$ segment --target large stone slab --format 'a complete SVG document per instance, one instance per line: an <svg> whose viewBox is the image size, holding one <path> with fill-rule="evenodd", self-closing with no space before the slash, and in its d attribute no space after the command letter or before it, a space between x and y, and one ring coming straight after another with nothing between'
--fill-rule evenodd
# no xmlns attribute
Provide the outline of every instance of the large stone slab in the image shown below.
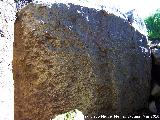
<svg viewBox="0 0 160 120"><path fill-rule="evenodd" d="M15 31L14 52L13 69L15 85L15 120L44 120L52 118L56 115L62 113L75 109L82 111L84 115L111 115L116 114L123 115L132 113L142 108L147 107L147 101L149 96L150 70L150 52L147 45L146 37L134 29L126 20L102 10L93 9L71 4L53 4L51 8L41 5L30 4L17 13L17 19L15 23Z"/></svg>
<svg viewBox="0 0 160 120"><path fill-rule="evenodd" d="M150 45L152 55L154 56L152 56L153 58L152 57L153 61L152 63L155 65L160 65L160 40L156 39L158 40L152 40L154 41L150 42L149 47Z"/></svg>

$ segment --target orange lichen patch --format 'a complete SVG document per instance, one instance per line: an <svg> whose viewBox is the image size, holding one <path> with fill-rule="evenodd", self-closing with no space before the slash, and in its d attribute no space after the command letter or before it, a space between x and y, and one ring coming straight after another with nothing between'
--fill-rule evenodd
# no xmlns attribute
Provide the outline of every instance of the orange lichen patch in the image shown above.
<svg viewBox="0 0 160 120"><path fill-rule="evenodd" d="M57 36L53 36L45 33L43 38L39 37L35 37L31 32L25 33L27 28L21 27L22 21L17 20L15 24L15 30L14 53L13 68L15 84L15 119L47 119L51 118L55 114L73 109L75 106L80 105L81 110L83 104L89 105L93 92L90 97L89 93L93 91L90 91L81 93L82 90L87 91L91 85L89 81L92 81L91 77L92 71L92 63L89 57L84 50L86 46L79 40L71 39L63 39ZM84 84L83 81L87 80L88 82ZM79 101L81 99L86 102ZM49 48L49 45L54 48ZM87 109L84 106L83 109Z"/></svg>

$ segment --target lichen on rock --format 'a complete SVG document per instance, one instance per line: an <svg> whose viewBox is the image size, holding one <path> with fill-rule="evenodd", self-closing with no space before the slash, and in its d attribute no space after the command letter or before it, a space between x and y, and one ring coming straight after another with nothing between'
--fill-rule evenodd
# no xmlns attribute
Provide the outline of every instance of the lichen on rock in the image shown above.
<svg viewBox="0 0 160 120"><path fill-rule="evenodd" d="M109 115L118 114L120 115L129 114L147 106L147 100L149 96L150 66L150 53L147 44L147 40L145 36L134 29L126 20L107 12L104 10L98 10L71 4L62 4L54 3L51 8L44 5L37 5L32 3L28 5L19 12L15 24L14 58L13 63L13 67L15 86L15 119L25 119L44 120L52 118L56 115L72 110L77 109L83 112L84 115L94 116L102 114ZM149 51L143 51L142 47L143 47Z"/></svg>

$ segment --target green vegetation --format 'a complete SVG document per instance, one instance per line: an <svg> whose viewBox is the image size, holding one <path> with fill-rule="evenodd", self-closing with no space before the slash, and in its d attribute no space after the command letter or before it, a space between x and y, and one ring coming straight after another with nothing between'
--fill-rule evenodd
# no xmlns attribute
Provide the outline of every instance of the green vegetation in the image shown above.
<svg viewBox="0 0 160 120"><path fill-rule="evenodd" d="M51 120L75 120L78 116L79 119L84 120L84 116L83 116L82 112L76 109L71 111L70 111L66 113L56 116L57 117Z"/></svg>
<svg viewBox="0 0 160 120"><path fill-rule="evenodd" d="M152 40L159 39L160 41L160 9L158 9L154 12L156 13L154 13L150 16L145 19L145 23L147 28L148 34L149 39Z"/></svg>
<svg viewBox="0 0 160 120"><path fill-rule="evenodd" d="M75 111L69 111L71 112L67 112L64 120L74 120Z"/></svg>

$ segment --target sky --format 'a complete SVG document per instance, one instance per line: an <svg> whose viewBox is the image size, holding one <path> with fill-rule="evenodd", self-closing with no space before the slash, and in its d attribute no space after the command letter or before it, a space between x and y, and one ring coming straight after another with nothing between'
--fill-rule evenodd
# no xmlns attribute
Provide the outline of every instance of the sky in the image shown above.
<svg viewBox="0 0 160 120"><path fill-rule="evenodd" d="M134 9L140 14L138 15L142 17L143 18L144 18L148 16L154 11L158 8L160 8L160 0L37 0L39 1L48 2L46 1L51 2L55 1L60 2L67 2L84 5L86 6L93 7L99 5L112 5L118 8L121 8L121 10L126 12L127 11L132 10L130 9Z"/></svg>
<svg viewBox="0 0 160 120"><path fill-rule="evenodd" d="M129 9L136 9L137 12L138 10L139 15L143 16L141 17L146 17L148 16L154 11L158 8L160 8L160 0L112 0L112 1L115 5L119 6L124 9L126 10Z"/></svg>
<svg viewBox="0 0 160 120"><path fill-rule="evenodd" d="M95 3L93 4L102 4L104 5L111 4L117 7L123 9L121 10L127 11L133 9L134 9L138 12L140 16L144 18L148 16L154 11L158 8L160 8L160 0L89 0L87 1L92 3L94 1Z"/></svg>

